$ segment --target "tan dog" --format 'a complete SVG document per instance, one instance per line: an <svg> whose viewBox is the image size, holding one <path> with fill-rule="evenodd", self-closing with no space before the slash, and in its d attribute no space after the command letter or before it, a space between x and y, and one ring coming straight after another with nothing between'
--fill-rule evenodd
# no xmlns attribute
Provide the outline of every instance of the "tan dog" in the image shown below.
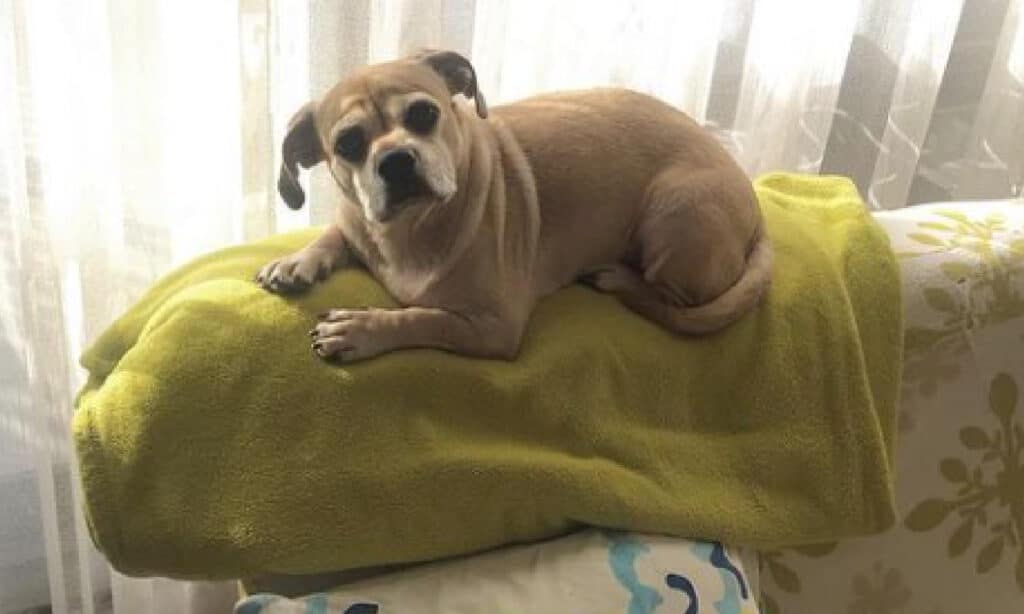
<svg viewBox="0 0 1024 614"><path fill-rule="evenodd" d="M677 333L700 334L722 329L755 306L770 283L772 254L750 181L717 142L686 115L651 97L619 88L542 95L488 111L469 61L454 52L426 52L416 56L360 69L293 116L284 144L279 191L290 208L300 208L305 198L297 178L298 168L326 162L343 196L337 222L312 244L261 269L256 280L268 290L284 293L303 290L338 267L360 261L405 309L332 309L311 332L314 350L322 357L348 362L411 346L437 348L472 356L510 359L515 356L530 314L539 298L582 278L600 290L614 293L631 309ZM458 93L475 100L475 112L452 98Z"/></svg>

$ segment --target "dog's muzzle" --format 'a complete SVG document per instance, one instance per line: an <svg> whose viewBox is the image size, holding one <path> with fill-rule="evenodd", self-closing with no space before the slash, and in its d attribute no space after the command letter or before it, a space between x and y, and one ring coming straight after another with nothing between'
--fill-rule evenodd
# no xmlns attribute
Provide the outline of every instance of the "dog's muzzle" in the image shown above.
<svg viewBox="0 0 1024 614"><path fill-rule="evenodd" d="M427 184L420 175L419 160L415 151L407 148L399 148L388 152L381 157L377 166L377 173L383 181L386 191L386 209L384 213L385 218L391 217L401 209L404 202L414 197L428 195L432 192Z"/></svg>
<svg viewBox="0 0 1024 614"><path fill-rule="evenodd" d="M417 157L410 149L397 149L388 152L381 159L378 165L378 173L388 187L399 186L413 182L417 179Z"/></svg>

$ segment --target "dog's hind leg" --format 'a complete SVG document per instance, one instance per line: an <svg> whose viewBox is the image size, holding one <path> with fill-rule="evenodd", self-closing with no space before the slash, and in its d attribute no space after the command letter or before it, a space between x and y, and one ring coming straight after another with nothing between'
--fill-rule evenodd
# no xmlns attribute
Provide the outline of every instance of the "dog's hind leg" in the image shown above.
<svg viewBox="0 0 1024 614"><path fill-rule="evenodd" d="M755 306L770 283L772 256L770 246L763 231L760 213L749 184L743 176L717 170L694 172L688 169L669 168L657 175L648 190L643 215L636 233L640 256L639 270L623 264L600 267L586 274L582 280L599 289L616 294L624 304L640 314L677 333L694 334L710 333L725 327Z"/></svg>

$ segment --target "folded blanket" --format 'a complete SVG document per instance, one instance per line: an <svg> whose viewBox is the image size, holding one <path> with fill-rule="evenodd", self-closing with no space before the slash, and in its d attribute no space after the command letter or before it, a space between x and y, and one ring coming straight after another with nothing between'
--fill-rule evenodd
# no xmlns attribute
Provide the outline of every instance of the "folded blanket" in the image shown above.
<svg viewBox="0 0 1024 614"><path fill-rule="evenodd" d="M307 243L318 231L298 232L208 255L167 276L107 331L82 358L91 378L79 397L73 428L90 529L97 545L121 572L189 577L240 577L271 573L296 574L433 559L561 534L582 525L712 539L755 546L783 546L879 531L893 521L892 451L901 351L901 308L896 265L883 232L875 226L849 180L772 173L756 183L776 253L775 281L763 306L720 334L702 338L679 338L623 308L615 299L578 286L544 299L533 316L518 361L476 360L432 350L402 351L344 368L325 364L310 351L305 333L329 306L391 304L382 288L359 269L340 272L302 298L284 298L266 293L249 280L263 263Z"/></svg>

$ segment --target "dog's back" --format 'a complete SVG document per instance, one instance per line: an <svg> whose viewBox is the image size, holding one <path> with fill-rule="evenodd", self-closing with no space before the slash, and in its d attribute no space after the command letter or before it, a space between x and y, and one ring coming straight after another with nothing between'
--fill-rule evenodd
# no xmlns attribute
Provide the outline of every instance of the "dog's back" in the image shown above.
<svg viewBox="0 0 1024 614"><path fill-rule="evenodd" d="M541 265L549 270L551 279L560 285L568 282L583 269L598 263L641 259L635 236L643 216L649 190L656 176L669 166L683 174L707 171L721 178L721 183L738 186L728 197L737 201L739 232L751 235L759 219L748 179L714 137L684 113L651 96L622 88L602 88L541 95L493 108L492 115L512 132L529 162L535 179L543 223L540 249ZM744 223L743 214L749 212L751 219ZM568 241L574 248L562 249Z"/></svg>

